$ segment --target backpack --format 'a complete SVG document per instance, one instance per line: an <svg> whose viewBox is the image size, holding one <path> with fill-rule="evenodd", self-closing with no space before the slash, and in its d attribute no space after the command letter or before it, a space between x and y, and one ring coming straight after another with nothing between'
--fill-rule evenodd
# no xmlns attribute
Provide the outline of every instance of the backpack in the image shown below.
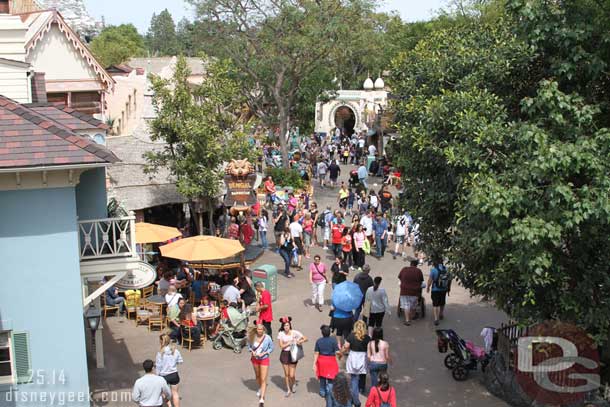
<svg viewBox="0 0 610 407"><path fill-rule="evenodd" d="M389 400L391 396L391 391L392 393L393 388L390 388L389 390L387 399L384 401L382 397L378 387L374 387L377 391L378 396L380 400L380 404L379 407L391 407Z"/></svg>
<svg viewBox="0 0 610 407"><path fill-rule="evenodd" d="M317 225L320 227L325 227L326 225L326 217L328 213L331 213L327 210L320 215L318 217Z"/></svg>
<svg viewBox="0 0 610 407"><path fill-rule="evenodd" d="M442 265L438 265L437 267L437 271L438 271L437 277L434 282L434 284L437 288L445 291L449 289L451 281L450 275L449 274L446 268Z"/></svg>
<svg viewBox="0 0 610 407"><path fill-rule="evenodd" d="M280 232L284 231L285 225L287 220L285 215L282 215L277 223L274 227L274 231L279 232Z"/></svg>

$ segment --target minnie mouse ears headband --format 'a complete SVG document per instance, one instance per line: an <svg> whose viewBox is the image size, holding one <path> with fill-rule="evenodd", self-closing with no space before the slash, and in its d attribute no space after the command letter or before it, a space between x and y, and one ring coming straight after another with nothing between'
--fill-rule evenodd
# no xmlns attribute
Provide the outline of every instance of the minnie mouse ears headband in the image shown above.
<svg viewBox="0 0 610 407"><path fill-rule="evenodd" d="M280 323L285 324L283 323L290 322L292 321L292 318L288 316L284 316L279 319Z"/></svg>

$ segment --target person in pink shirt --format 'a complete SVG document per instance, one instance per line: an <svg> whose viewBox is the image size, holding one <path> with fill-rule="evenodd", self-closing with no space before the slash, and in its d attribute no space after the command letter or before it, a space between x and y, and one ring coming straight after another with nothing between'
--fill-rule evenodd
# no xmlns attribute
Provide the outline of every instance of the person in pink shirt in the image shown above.
<svg viewBox="0 0 610 407"><path fill-rule="evenodd" d="M322 312L322 306L324 303L324 292L327 281L327 277L326 274L327 268L325 264L321 263L321 258L318 254L314 258L314 262L310 266L310 282L312 286L312 302L318 311Z"/></svg>
<svg viewBox="0 0 610 407"><path fill-rule="evenodd" d="M363 229L363 225L358 223L356 230L353 234L354 253L353 257L355 267L363 267L365 262L364 241L366 239L366 235Z"/></svg>

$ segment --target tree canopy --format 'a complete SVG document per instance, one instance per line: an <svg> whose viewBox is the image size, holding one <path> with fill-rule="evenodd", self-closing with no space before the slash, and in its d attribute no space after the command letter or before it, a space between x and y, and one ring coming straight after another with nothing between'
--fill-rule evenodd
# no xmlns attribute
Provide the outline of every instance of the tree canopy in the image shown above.
<svg viewBox="0 0 610 407"><path fill-rule="evenodd" d="M552 318L576 323L601 338L607 335L610 317L610 301L604 293L610 291L610 203L608 105L608 50L601 45L610 39L607 9L599 13L598 2L583 1L553 2L512 0L502 3L481 2L475 12L466 10L456 24L437 30L394 60L390 84L398 99L393 105L401 135L391 147L393 158L403 169L405 190L404 204L420 222L420 247L434 259L445 259L467 289L494 301L511 316L524 324Z"/></svg>
<svg viewBox="0 0 610 407"><path fill-rule="evenodd" d="M149 51L154 55L163 56L173 56L178 54L180 50L177 37L175 23L171 14L166 8L158 14L153 13L148 31L146 35L146 40Z"/></svg>
<svg viewBox="0 0 610 407"><path fill-rule="evenodd" d="M95 37L91 43L91 50L100 63L105 67L120 64L135 56L141 55L145 53L145 47L143 38L132 24L124 24L117 26L109 26L104 28L99 35Z"/></svg>

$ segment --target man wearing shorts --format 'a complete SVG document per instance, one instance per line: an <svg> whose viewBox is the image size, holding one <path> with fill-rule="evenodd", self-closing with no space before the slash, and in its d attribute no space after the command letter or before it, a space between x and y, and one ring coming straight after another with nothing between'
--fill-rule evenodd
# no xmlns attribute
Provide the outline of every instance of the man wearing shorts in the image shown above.
<svg viewBox="0 0 610 407"><path fill-rule="evenodd" d="M431 292L431 297L433 308L434 320L434 324L438 326L440 318L441 321L444 317L444 310L446 303L446 297L450 290L450 280L445 266L438 262L434 262L428 279L427 288L427 292Z"/></svg>
<svg viewBox="0 0 610 407"><path fill-rule="evenodd" d="M406 243L406 236L408 227L407 220L405 215L401 215L396 221L395 232L395 248L394 252L393 259L396 259L400 252L403 258L406 254L404 250Z"/></svg>
<svg viewBox="0 0 610 407"><path fill-rule="evenodd" d="M398 278L400 281L400 308L403 310L405 318L404 324L408 326L410 325L415 313L419 298L421 296L422 284L424 280L422 272L417 266L419 262L415 259L410 261L410 267L405 267L400 271Z"/></svg>
<svg viewBox="0 0 610 407"><path fill-rule="evenodd" d="M328 167L325 161L323 160L322 160L318 163L317 168L318 176L320 185L323 189L324 185L327 171Z"/></svg>

